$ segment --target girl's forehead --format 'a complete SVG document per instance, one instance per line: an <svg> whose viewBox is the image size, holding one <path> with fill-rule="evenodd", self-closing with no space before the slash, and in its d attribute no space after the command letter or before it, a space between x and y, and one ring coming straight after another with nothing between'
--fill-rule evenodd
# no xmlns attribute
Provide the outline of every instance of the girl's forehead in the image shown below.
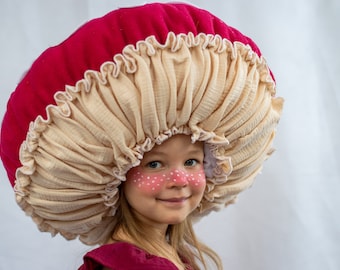
<svg viewBox="0 0 340 270"><path fill-rule="evenodd" d="M148 152L144 154L150 153L154 153L167 151L176 149L187 150L202 150L203 152L203 142L198 142L192 143L190 135L180 134L178 134L171 137L160 144L155 146Z"/></svg>

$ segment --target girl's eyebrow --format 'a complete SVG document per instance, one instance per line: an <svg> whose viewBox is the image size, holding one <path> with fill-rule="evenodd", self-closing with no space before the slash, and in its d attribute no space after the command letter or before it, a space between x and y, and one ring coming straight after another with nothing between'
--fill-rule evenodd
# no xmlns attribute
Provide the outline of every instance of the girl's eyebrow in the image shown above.
<svg viewBox="0 0 340 270"><path fill-rule="evenodd" d="M186 154L193 155L204 154L204 151L203 150L199 148L200 149L195 148L197 149L193 149L186 152Z"/></svg>
<svg viewBox="0 0 340 270"><path fill-rule="evenodd" d="M183 154L189 155L193 155L204 154L204 151L200 148L195 148L193 149L185 150L184 149ZM167 154L167 152L166 151L158 150L153 150L155 151L145 153L144 157L149 156L155 156L153 155L162 156L166 156Z"/></svg>

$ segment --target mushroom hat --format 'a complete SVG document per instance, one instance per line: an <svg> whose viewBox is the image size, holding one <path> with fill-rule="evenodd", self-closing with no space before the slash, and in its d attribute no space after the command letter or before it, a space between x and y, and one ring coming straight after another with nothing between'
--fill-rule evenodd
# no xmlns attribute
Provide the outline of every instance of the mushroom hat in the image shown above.
<svg viewBox="0 0 340 270"><path fill-rule="evenodd" d="M83 242L90 245L104 243L116 222L116 211L119 206L119 188L129 170L139 164L144 154L174 135L183 134L191 136L191 142L204 141L204 165L206 184L204 195L197 209L191 214L193 218L200 218L235 201L238 194L250 186L272 152L272 145L284 100L276 95L275 79L259 49L251 39L207 11L185 3L150 3L144 5L118 9L84 24L63 42L44 51L34 62L9 98L1 129L1 158L15 192L17 203L36 223L40 230L62 235L67 239L79 238Z"/></svg>

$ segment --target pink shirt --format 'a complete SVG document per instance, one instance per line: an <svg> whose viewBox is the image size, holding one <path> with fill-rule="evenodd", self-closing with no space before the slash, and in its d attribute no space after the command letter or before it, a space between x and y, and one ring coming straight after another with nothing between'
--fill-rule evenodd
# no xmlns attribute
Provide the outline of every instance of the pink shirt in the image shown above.
<svg viewBox="0 0 340 270"><path fill-rule="evenodd" d="M104 245L87 253L84 257L84 264L77 270L100 270L104 266L109 268L113 270L160 270L158 269L167 270L179 270L172 262L167 259L146 253L145 251L131 244L122 242L117 243ZM193 270L190 266L189 270Z"/></svg>

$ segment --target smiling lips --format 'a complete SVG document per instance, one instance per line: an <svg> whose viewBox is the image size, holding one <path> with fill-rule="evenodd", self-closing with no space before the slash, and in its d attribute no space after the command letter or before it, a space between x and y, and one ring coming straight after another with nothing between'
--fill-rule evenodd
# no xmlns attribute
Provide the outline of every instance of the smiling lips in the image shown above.
<svg viewBox="0 0 340 270"><path fill-rule="evenodd" d="M181 203L187 200L189 197L181 197L177 198L173 198L161 199L157 199L164 202L177 203Z"/></svg>

